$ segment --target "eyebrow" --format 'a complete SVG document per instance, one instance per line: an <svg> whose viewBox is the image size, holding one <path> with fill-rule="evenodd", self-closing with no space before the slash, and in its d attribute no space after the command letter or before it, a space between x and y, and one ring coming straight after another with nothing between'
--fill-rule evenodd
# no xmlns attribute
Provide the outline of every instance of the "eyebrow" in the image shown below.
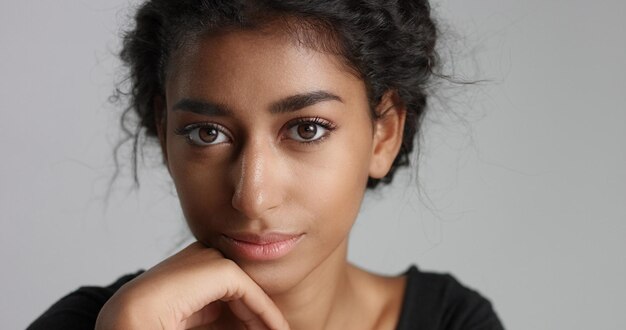
<svg viewBox="0 0 626 330"><path fill-rule="evenodd" d="M327 91L321 90L293 95L274 102L270 107L270 113L275 114L285 113L297 111L321 102L328 101L338 101L343 103L341 97ZM173 111L187 111L208 116L225 116L233 112L230 108L222 104L186 98L182 99L173 106Z"/></svg>
<svg viewBox="0 0 626 330"><path fill-rule="evenodd" d="M280 100L272 104L270 108L270 113L276 114L279 113L284 113L296 111L324 101L338 101L343 103L343 100L338 96L332 93L321 90L301 94L297 94Z"/></svg>
<svg viewBox="0 0 626 330"><path fill-rule="evenodd" d="M182 99L173 106L173 111L186 111L208 116L224 116L232 112L229 108L221 104L208 102L194 99L185 98Z"/></svg>

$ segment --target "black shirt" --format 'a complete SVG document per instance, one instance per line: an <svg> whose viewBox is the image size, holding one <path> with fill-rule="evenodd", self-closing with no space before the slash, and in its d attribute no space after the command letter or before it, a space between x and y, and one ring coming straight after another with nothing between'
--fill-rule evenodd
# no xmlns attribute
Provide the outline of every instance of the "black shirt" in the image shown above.
<svg viewBox="0 0 626 330"><path fill-rule="evenodd" d="M428 330L435 329L458 330L464 329L479 330L499 330L503 328L489 301L476 292L462 285L452 275L425 272L421 272L413 265L407 272L407 283L397 330ZM119 278L115 283L105 287L82 287L64 297L53 305L26 329L31 330L37 330L41 329L52 330L58 329L73 330L94 329L97 316L104 303L123 285L140 274L142 271Z"/></svg>
<svg viewBox="0 0 626 330"><path fill-rule="evenodd" d="M493 309L490 302L477 292L462 285L455 278L448 274L440 274L420 271L413 265L407 272L407 281L403 303L397 330L426 330L435 329L458 330L465 329L478 330L499 330L504 329L502 324Z"/></svg>

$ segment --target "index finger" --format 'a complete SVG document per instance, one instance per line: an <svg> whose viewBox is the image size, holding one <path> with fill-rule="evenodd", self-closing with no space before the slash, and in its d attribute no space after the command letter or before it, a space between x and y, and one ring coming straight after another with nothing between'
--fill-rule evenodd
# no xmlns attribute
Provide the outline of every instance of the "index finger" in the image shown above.
<svg viewBox="0 0 626 330"><path fill-rule="evenodd" d="M227 302L233 314L244 324L246 329L255 330L263 330L267 329L278 330L286 330L290 328L279 310L278 313L279 317L274 317L276 314L266 309L262 310L253 310L241 300L235 300Z"/></svg>

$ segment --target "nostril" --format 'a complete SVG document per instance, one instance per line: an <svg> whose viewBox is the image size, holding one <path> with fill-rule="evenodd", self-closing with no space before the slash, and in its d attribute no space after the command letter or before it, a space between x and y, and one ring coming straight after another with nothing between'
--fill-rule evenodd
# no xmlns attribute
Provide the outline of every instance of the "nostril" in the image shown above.
<svg viewBox="0 0 626 330"><path fill-rule="evenodd" d="M270 207L264 202L266 201L262 192L258 191L242 190L237 190L233 196L232 203L233 208L237 210L241 213L247 218L251 219L260 217L263 212Z"/></svg>

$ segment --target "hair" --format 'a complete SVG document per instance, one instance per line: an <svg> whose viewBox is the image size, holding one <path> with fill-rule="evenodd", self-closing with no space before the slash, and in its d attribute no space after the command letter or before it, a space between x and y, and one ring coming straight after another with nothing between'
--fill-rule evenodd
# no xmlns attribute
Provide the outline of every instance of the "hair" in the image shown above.
<svg viewBox="0 0 626 330"><path fill-rule="evenodd" d="M128 102L121 118L121 125L126 137L115 147L114 158L119 172L118 157L120 146L128 141L133 141L132 160L135 184L139 185L137 170L137 154L141 146L140 139L144 134L147 141L157 141L155 98L164 96L164 84L171 55L198 36L240 29L249 30L259 29L278 22L288 35L307 47L340 56L348 69L364 81L373 121L382 116L373 111L387 91L394 91L407 111L402 145L387 175L381 179L369 178L366 187L371 189L391 182L398 168L409 165L410 156L417 142L419 154L419 132L427 106L428 87L439 66L439 60L435 48L439 30L431 15L431 9L428 0L148 0L139 7L134 18L134 26L124 34L120 56L129 73L124 82L130 85L125 92L118 86L115 96Z"/></svg>

